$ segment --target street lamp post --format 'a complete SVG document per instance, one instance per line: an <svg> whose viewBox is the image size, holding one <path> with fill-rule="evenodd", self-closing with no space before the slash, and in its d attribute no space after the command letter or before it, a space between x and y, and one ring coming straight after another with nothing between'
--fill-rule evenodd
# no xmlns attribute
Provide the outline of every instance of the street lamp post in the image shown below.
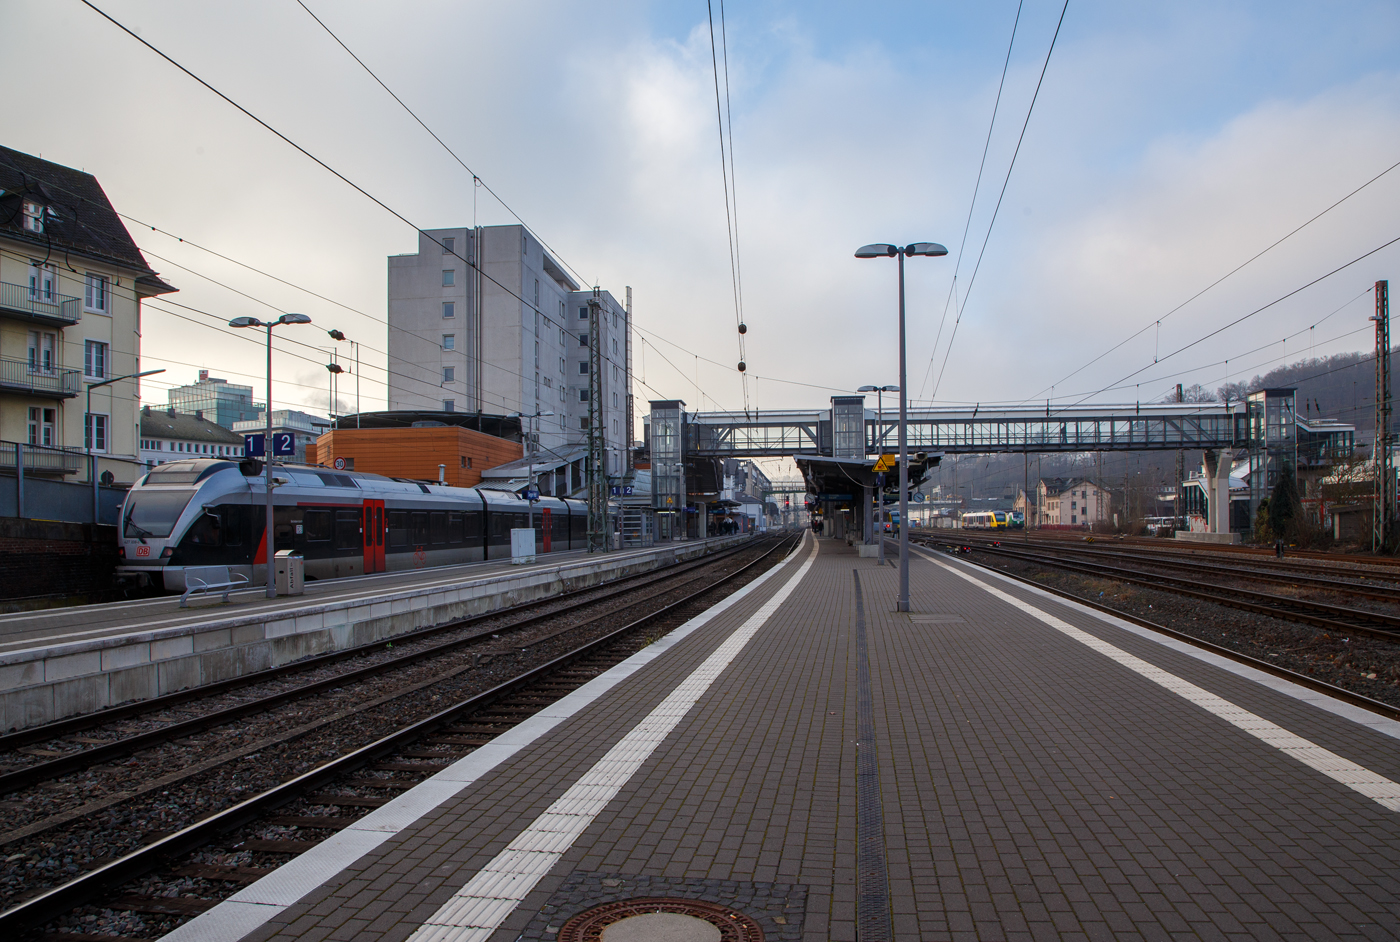
<svg viewBox="0 0 1400 942"><path fill-rule="evenodd" d="M274 558L275 545L272 467L273 451L272 416L272 328L284 324L307 324L312 322L309 316L297 313L285 313L274 321L264 322L252 317L238 317L229 321L229 326L237 328L266 328L266 403L265 407L266 423L264 446L265 478L265 523L264 542L266 546L266 597L272 599L276 597Z"/></svg>
<svg viewBox="0 0 1400 942"><path fill-rule="evenodd" d="M906 256L938 257L948 254L945 246L936 243L920 242L901 247L888 244L872 244L863 246L854 254L859 258L896 257L898 261L900 416L899 431L900 569L900 584L897 611L909 612L908 495L907 399L904 260Z"/></svg>
<svg viewBox="0 0 1400 942"><path fill-rule="evenodd" d="M878 508L876 535L878 547L878 563L883 565L885 558L883 531L884 506L883 497L884 472L880 472L878 476L876 495ZM883 435L881 430L883 418L882 396L883 392L898 392L902 388L897 385L874 386L867 385L859 387L857 391L862 392L877 391L877 444L881 449L881 453L883 457Z"/></svg>
<svg viewBox="0 0 1400 942"><path fill-rule="evenodd" d="M156 369L112 378L98 382L87 384L86 393L85 432L90 480L92 492L93 520L94 525L100 523L100 497L95 450L96 424L91 408L91 393L94 388L106 386L128 379L140 378L165 372L165 369ZM106 431L106 436L110 439L111 431L110 426Z"/></svg>

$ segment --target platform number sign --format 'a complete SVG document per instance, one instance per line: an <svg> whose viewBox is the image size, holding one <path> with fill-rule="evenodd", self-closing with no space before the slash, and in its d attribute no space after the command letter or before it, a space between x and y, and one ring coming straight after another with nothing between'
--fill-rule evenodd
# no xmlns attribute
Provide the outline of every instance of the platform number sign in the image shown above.
<svg viewBox="0 0 1400 942"><path fill-rule="evenodd" d="M290 457L295 455L295 438L294 433L286 432L273 432L273 457ZM245 435L245 454L252 457L262 457L266 454L264 433Z"/></svg>

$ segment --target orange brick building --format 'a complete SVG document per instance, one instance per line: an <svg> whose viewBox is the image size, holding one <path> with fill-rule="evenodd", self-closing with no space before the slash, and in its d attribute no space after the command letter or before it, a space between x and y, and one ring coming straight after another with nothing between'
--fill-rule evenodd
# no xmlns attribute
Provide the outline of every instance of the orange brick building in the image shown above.
<svg viewBox="0 0 1400 942"><path fill-rule="evenodd" d="M523 457L522 444L470 429L453 426L432 427L335 429L320 436L314 446L308 446L307 463L334 468L337 459L344 459L343 469L428 481L439 480L439 465L445 465L445 482L450 485L468 487L480 484L482 471Z"/></svg>

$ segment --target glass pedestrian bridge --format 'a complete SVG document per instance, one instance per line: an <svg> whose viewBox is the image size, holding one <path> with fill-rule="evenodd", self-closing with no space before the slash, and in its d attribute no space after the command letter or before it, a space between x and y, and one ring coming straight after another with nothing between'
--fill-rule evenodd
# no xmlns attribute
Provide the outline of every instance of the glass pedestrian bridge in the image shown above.
<svg viewBox="0 0 1400 942"><path fill-rule="evenodd" d="M971 407L910 409L908 433L910 451L962 454L1241 449L1251 447L1251 428L1262 421L1247 401L1228 403L1185 403L992 408ZM851 458L895 452L898 444L898 411L886 408L882 414L865 407L863 397L833 397L830 410L684 413L685 452L692 456L735 457L775 457L812 454ZM1336 454L1350 453L1354 437L1354 425L1312 418L1296 420L1299 446ZM1291 395L1285 410L1293 416Z"/></svg>

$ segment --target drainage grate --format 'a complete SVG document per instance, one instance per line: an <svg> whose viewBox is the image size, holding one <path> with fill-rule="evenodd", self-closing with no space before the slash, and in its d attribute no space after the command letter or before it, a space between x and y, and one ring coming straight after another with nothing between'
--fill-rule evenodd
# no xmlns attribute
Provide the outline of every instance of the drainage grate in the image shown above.
<svg viewBox="0 0 1400 942"><path fill-rule="evenodd" d="M661 913L688 916L705 922L717 929L723 942L762 942L764 934L756 922L744 914L724 906L700 900L664 897L646 897L618 901L594 907L568 920L560 929L557 936L558 942L598 942L607 927L632 917Z"/></svg>
<svg viewBox="0 0 1400 942"><path fill-rule="evenodd" d="M857 892L856 934L860 942L886 942L892 938L892 929L882 810L864 606L859 570L853 570L855 586L857 661L858 750L857 763Z"/></svg>

